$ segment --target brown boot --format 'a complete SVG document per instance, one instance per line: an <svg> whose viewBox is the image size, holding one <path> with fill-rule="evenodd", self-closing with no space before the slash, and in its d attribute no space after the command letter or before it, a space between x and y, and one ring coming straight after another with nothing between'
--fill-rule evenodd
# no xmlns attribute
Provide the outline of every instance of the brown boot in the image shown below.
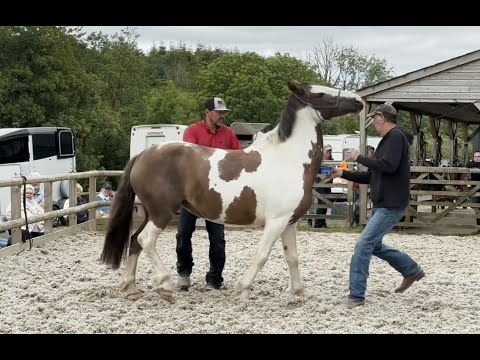
<svg viewBox="0 0 480 360"><path fill-rule="evenodd" d="M345 305L348 309L352 309L356 307L361 306L365 304L365 301L356 301L354 300L349 298L346 303Z"/></svg>
<svg viewBox="0 0 480 360"><path fill-rule="evenodd" d="M425 275L424 271L420 268L420 271L415 275L409 277L405 277L402 282L400 286L396 289L395 288L395 293L402 293L410 287L414 282L419 280L423 278Z"/></svg>

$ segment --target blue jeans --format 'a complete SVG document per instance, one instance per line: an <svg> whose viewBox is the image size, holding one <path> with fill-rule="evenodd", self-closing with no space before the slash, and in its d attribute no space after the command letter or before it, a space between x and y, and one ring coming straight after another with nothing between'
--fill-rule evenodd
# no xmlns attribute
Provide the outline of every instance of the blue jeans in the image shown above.
<svg viewBox="0 0 480 360"><path fill-rule="evenodd" d="M391 246L383 244L383 238L398 222L405 214L405 208L377 208L372 210L371 216L359 239L356 243L350 266L350 273L349 298L358 301L364 301L369 273L370 262L372 255L386 261L396 270L401 273L403 277L413 276L419 272L420 268L416 262L407 254L396 249Z"/></svg>
<svg viewBox="0 0 480 360"><path fill-rule="evenodd" d="M474 196L472 197L471 198L472 203L480 203L480 197ZM476 222L477 226L480 225L480 218L476 218Z"/></svg>
<svg viewBox="0 0 480 360"><path fill-rule="evenodd" d="M182 207L180 210L178 226L178 231L176 237L177 243L176 247L177 259L177 271L180 276L191 276L193 264L192 249L192 244L191 239L196 227L196 222L197 216L191 213ZM209 252L210 268L206 275L206 282L214 285L217 287L223 283L222 273L224 268L226 255L225 250L224 225L214 223L210 221L206 220L206 227L208 234L210 245Z"/></svg>

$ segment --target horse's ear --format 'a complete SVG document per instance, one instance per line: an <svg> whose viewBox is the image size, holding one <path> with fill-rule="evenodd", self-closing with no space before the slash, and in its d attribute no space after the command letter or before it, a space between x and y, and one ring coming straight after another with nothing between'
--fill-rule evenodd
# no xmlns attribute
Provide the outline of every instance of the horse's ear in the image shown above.
<svg viewBox="0 0 480 360"><path fill-rule="evenodd" d="M305 89L303 88L301 83L296 80L289 80L288 82L288 86L291 92L297 94L297 95L301 95L305 94Z"/></svg>

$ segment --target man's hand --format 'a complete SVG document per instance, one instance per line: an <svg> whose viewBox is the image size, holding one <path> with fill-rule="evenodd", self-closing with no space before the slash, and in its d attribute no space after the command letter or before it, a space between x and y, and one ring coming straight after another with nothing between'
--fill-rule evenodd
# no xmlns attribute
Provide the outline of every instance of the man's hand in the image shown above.
<svg viewBox="0 0 480 360"><path fill-rule="evenodd" d="M360 153L357 149L351 148L346 152L346 153L348 157L349 158L354 161L356 161Z"/></svg>
<svg viewBox="0 0 480 360"><path fill-rule="evenodd" d="M331 175L330 173L329 177L334 178L342 177L343 175L343 170L335 167L334 166L331 170Z"/></svg>

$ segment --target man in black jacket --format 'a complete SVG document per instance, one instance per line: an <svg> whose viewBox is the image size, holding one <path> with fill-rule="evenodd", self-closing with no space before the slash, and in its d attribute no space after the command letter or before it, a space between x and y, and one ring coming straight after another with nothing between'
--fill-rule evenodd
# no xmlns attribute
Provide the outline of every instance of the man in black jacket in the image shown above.
<svg viewBox="0 0 480 360"><path fill-rule="evenodd" d="M372 158L362 155L355 149L350 149L349 155L351 159L367 167L368 171L360 172L344 171L337 168L332 169L332 177L341 177L347 180L359 183L370 184L370 196L373 203L373 208L371 218L356 243L350 266L350 280L347 307L351 309L364 304L371 257L374 255L387 262L403 275L403 282L394 292L403 292L416 281L421 279L425 274L421 268L409 255L390 246L384 245L382 241L385 234L389 232L405 214L410 198L409 190L410 178L410 146L414 137L403 129L396 127L397 112L395 108L388 104L384 104L366 116L374 118L373 123L378 133L383 137Z"/></svg>

